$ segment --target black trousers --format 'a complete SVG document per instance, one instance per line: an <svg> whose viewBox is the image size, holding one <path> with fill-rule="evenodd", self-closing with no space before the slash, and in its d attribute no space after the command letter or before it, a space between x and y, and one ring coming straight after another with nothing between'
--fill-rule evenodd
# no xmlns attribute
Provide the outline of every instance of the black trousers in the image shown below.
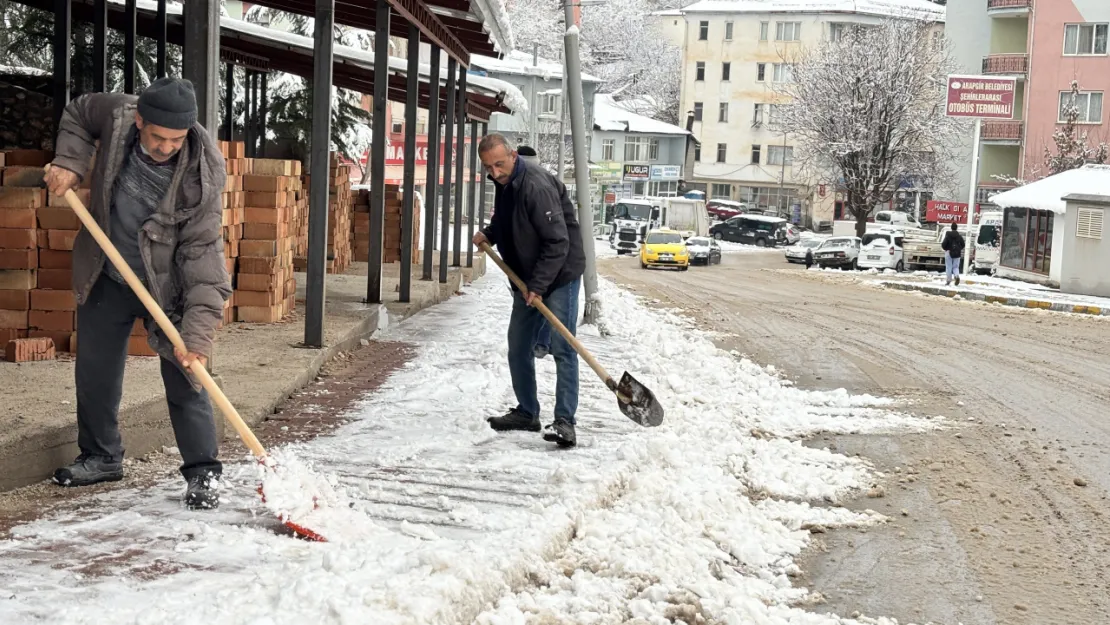
<svg viewBox="0 0 1110 625"><path fill-rule="evenodd" d="M149 315L139 299L128 287L103 274L95 284L85 304L78 307L77 316L78 334L75 380L77 397L78 443L81 453L123 461L124 451L118 425L118 412L123 389L123 378L130 335L136 318L148 319ZM218 443L211 405L205 390L196 390L178 364L160 358L161 370L172 425L183 462L181 472L185 478L212 473L221 474L222 466L218 459Z"/></svg>

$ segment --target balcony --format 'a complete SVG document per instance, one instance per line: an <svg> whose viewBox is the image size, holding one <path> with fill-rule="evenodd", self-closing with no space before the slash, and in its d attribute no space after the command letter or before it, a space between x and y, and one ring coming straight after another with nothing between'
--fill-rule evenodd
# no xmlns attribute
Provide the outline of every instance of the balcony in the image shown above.
<svg viewBox="0 0 1110 625"><path fill-rule="evenodd" d="M1033 8L1033 0L987 0L987 10L989 15L1000 17L1007 17L1027 14Z"/></svg>
<svg viewBox="0 0 1110 625"><path fill-rule="evenodd" d="M1020 53L1022 54L997 54L988 56L983 59L982 68L982 73L988 75L1017 75L1024 76L1028 71L1028 54Z"/></svg>
<svg viewBox="0 0 1110 625"><path fill-rule="evenodd" d="M1019 145L1023 137L1023 121L995 120L985 120L982 122L981 135L981 141L986 142Z"/></svg>
<svg viewBox="0 0 1110 625"><path fill-rule="evenodd" d="M986 183L980 182L977 188L976 197L976 204L991 204L991 198L997 194L1017 187L1016 184L998 182Z"/></svg>

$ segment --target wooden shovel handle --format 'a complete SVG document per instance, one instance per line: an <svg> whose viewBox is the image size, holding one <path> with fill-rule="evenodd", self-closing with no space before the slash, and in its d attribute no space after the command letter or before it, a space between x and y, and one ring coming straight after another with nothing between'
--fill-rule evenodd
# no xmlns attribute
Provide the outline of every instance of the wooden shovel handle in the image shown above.
<svg viewBox="0 0 1110 625"><path fill-rule="evenodd" d="M99 226L73 190L66 190L65 197L71 208L108 257L111 262L143 304L155 321L177 350L183 353L188 352L184 342L176 328L144 286L107 236ZM243 420L237 411L203 365L198 360L194 360L190 369L217 404L227 420L233 426L244 442L256 457L263 458L266 454L264 447ZM47 165L45 170L49 171L51 166Z"/></svg>
<svg viewBox="0 0 1110 625"><path fill-rule="evenodd" d="M617 384L601 365L581 343L550 310L542 301L533 305L588 364L602 380L610 390L616 391ZM486 241L479 246L497 265L525 296L529 291L526 284L507 266L503 260ZM575 315L578 311L573 311Z"/></svg>

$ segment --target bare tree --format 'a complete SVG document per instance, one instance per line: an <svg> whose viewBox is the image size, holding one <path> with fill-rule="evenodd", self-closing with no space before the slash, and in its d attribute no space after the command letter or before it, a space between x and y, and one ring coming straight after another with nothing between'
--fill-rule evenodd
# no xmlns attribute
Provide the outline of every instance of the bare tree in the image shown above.
<svg viewBox="0 0 1110 625"><path fill-rule="evenodd" d="M845 30L838 39L825 41L813 49L804 51L793 60L792 81L776 83L776 94L781 103L774 107L770 123L793 137L798 151L793 166L819 180L836 181L845 189L849 210L857 222L857 235L865 234L867 218L877 206L890 201L902 181L914 179L920 187L943 181L956 161L956 146L965 123L945 115L945 78L956 71L954 62L935 34L936 24L910 16L886 19L876 26L861 26Z"/></svg>

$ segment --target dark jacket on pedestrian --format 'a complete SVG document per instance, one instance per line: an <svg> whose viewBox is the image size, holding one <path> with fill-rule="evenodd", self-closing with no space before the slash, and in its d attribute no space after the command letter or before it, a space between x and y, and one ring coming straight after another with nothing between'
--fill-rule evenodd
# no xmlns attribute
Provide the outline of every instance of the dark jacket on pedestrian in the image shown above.
<svg viewBox="0 0 1110 625"><path fill-rule="evenodd" d="M949 230L945 235L942 241L942 249L948 252L949 256L953 258L957 258L961 257L965 248L965 241L963 236L957 231L953 230Z"/></svg>
<svg viewBox="0 0 1110 625"><path fill-rule="evenodd" d="M223 251L222 220L222 192L226 182L225 162L219 149L205 129L197 123L190 130L179 154L169 193L139 231L139 249L147 275L138 274L160 306L179 329L188 350L209 357L216 329L223 317L224 305L232 291ZM131 95L98 93L81 96L67 106L60 121L54 163L91 182L90 212L104 232L110 235L113 188L126 158L139 137L135 119L138 97ZM83 304L105 268L106 256L87 230L82 230L75 240L73 252L73 287L78 303ZM172 362L176 362L170 342L151 322L149 329L151 347ZM95 152L96 157L92 172L88 168Z"/></svg>
<svg viewBox="0 0 1110 625"><path fill-rule="evenodd" d="M529 290L546 297L556 289L568 284L582 275L585 267L585 259L579 224L565 185L537 164L532 164L518 157L510 181L504 186L494 181L496 189L495 210L490 222L483 232L492 245L496 245L506 263L526 284Z"/></svg>

